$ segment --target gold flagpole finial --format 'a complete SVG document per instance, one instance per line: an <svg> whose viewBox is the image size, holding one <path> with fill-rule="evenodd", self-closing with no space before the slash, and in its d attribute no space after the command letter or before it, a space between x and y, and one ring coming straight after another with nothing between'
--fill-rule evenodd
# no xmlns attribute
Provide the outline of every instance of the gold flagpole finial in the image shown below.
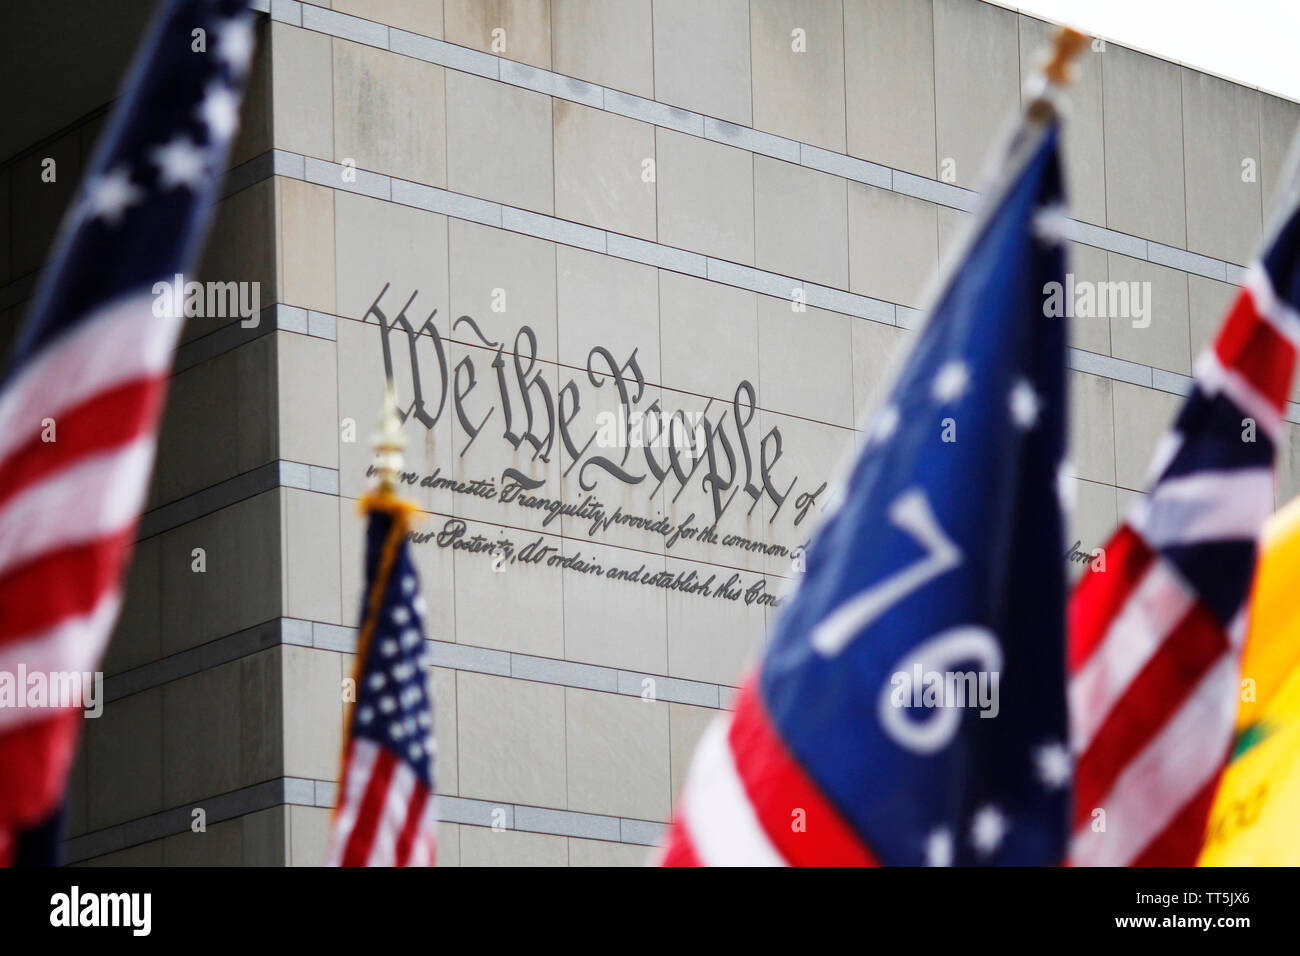
<svg viewBox="0 0 1300 956"><path fill-rule="evenodd" d="M383 408L378 421L378 429L372 439L376 457L375 470L378 477L378 491L390 493L396 491L397 477L403 466L403 452L406 442L402 433L393 386L390 380L386 385Z"/></svg>
<svg viewBox="0 0 1300 956"><path fill-rule="evenodd" d="M1050 58L1043 69L1043 74L1051 85L1062 87L1068 85L1071 79L1071 65L1089 41L1089 37L1073 28L1063 26L1056 32Z"/></svg>
<svg viewBox="0 0 1300 956"><path fill-rule="evenodd" d="M1026 83L1026 92L1029 99L1026 114L1031 122L1044 122L1058 115L1060 107L1060 94L1072 79L1072 64L1089 41L1088 36L1072 28L1063 26L1055 34L1050 51L1042 68L1031 74Z"/></svg>

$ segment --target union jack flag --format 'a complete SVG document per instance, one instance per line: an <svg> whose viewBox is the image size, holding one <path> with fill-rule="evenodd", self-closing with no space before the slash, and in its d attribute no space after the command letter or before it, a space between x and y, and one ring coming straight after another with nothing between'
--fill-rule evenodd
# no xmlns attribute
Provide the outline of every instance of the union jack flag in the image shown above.
<svg viewBox="0 0 1300 956"><path fill-rule="evenodd" d="M435 745L423 645L424 603L406 542L409 507L382 490L369 495L364 503L369 513L366 565L367 588L357 654L356 700L351 713L328 866L432 866L435 857L436 819L433 778Z"/></svg>
<svg viewBox="0 0 1300 956"><path fill-rule="evenodd" d="M1300 336L1300 216L1292 196L1261 259L1252 266L1213 344L1198 358L1192 391L1154 458L1150 489L1104 548L1105 570L1089 568L1070 598L1068 666L1072 745L1078 759L1070 857L1076 865L1193 865L1200 850L1213 797L1231 749L1237 708L1240 658L1259 533L1274 504L1273 466Z"/></svg>
<svg viewBox="0 0 1300 956"><path fill-rule="evenodd" d="M1064 282L1063 204L1056 111L1039 99L1011 141L1001 181L989 191L958 267L941 289L932 314L875 420L841 493L807 551L806 567L778 622L757 673L743 684L733 714L717 720L698 746L661 859L665 865L1044 864L1063 859L1067 832L1070 766L1066 740L1063 530L1058 490L1064 452L1065 327L1045 314L1044 285Z"/></svg>
<svg viewBox="0 0 1300 956"><path fill-rule="evenodd" d="M241 92L254 44L252 21L246 0L167 0L149 30L45 269L0 392L0 672L82 675L96 670L119 610L121 585L153 463L158 419L182 317L171 310L155 311L154 283L187 271L200 249L237 121ZM56 811L78 735L77 709L0 708L0 862L11 862L18 834ZM205 30L206 43L196 44L197 29Z"/></svg>

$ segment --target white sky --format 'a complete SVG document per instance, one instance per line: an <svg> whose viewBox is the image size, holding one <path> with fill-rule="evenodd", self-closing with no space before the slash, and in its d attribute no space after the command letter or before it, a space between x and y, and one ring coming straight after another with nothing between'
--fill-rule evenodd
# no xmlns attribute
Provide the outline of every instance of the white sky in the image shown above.
<svg viewBox="0 0 1300 956"><path fill-rule="evenodd" d="M1066 23L1086 32L1295 100L1300 100L1300 56L1296 56L1300 33L1300 0L1004 0L992 2L1058 23Z"/></svg>

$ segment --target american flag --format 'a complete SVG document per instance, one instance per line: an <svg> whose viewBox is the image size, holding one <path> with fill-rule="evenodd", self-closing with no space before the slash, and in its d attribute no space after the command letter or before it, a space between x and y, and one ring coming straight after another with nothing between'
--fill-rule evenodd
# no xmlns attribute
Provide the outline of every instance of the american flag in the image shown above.
<svg viewBox="0 0 1300 956"><path fill-rule="evenodd" d="M430 866L435 862L436 818L433 777L435 748L423 639L424 604L406 541L409 507L384 491L369 494L364 504L369 512L366 561L366 592L357 656L356 699L351 712L328 865L340 866Z"/></svg>
<svg viewBox="0 0 1300 956"><path fill-rule="evenodd" d="M181 316L155 310L154 284L184 273L194 261L204 235L237 122L240 97L254 42L251 15L244 0L170 0L151 25L41 278L0 393L0 672L79 674L95 671L119 610L121 583L152 468L158 420ZM79 729L77 709L0 709L0 861L11 862L19 833L56 811ZM193 31L205 30L202 52Z"/></svg>
<svg viewBox="0 0 1300 956"><path fill-rule="evenodd" d="M806 568L779 619L757 672L741 686L734 713L716 721L699 743L661 859L665 865L1044 864L1063 859L1067 832L1069 786L1064 663L1064 551L1059 486L1064 450L1065 326L1044 314L1044 284L1064 281L1063 210L1056 111L1039 99L1010 142L1001 179L989 192L958 265L946 283L895 384L864 436L864 446L807 553Z"/></svg>
<svg viewBox="0 0 1300 956"><path fill-rule="evenodd" d="M1300 216L1292 199L1260 261L1252 266L1213 344L1198 358L1192 391L1154 458L1150 488L1104 549L1104 562L1086 572L1070 598L1068 666L1072 745L1078 759L1070 857L1076 865L1193 865L1202 845L1208 813L1233 741L1246 613L1261 527L1274 506L1273 466L1300 336Z"/></svg>

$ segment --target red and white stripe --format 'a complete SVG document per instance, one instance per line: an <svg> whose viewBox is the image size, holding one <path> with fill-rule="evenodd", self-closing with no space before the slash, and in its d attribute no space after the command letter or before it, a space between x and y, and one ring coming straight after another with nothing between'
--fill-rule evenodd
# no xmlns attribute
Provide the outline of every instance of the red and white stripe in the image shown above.
<svg viewBox="0 0 1300 956"><path fill-rule="evenodd" d="M1200 851L1209 807L1233 739L1244 608L1225 627L1161 551L1162 547L1255 539L1273 506L1273 469L1259 467L1226 471L1207 470L1158 482L1105 548L1106 571L1085 573L1072 595L1069 610L1069 700L1076 769L1071 862L1077 865L1191 865ZM1294 311L1277 298L1262 267L1253 267L1217 338L1196 366L1199 388L1211 394L1222 393L1274 440L1280 435L1300 330ZM1158 456L1161 466L1195 436L1172 435Z"/></svg>
<svg viewBox="0 0 1300 956"><path fill-rule="evenodd" d="M327 860L329 866L431 866L435 860L436 802L433 795L408 764L387 749L364 737L353 737L349 745L335 822L333 842Z"/></svg>
<svg viewBox="0 0 1300 956"><path fill-rule="evenodd" d="M181 319L154 314L152 293L141 292L101 309L25 364L0 396L0 640L0 671L14 673L21 664L31 673L84 673L96 670L121 605L121 582L152 471L159 415ZM0 824L0 845L8 844L15 829L30 825L55 809L75 745L80 714L74 709L16 707L0 709Z"/></svg>
<svg viewBox="0 0 1300 956"><path fill-rule="evenodd" d="M657 861L662 866L876 866L876 861L853 830L799 766L775 732L752 678L739 691L734 712L717 718L699 742L670 830Z"/></svg>

